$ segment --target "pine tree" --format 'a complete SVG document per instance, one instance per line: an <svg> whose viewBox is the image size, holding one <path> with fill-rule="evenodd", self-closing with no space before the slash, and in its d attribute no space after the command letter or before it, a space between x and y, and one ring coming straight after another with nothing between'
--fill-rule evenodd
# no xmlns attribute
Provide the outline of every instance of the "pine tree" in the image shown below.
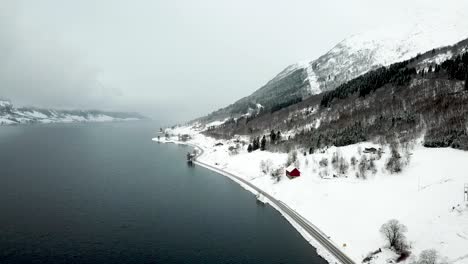
<svg viewBox="0 0 468 264"><path fill-rule="evenodd" d="M266 138L264 135L261 141L261 149L262 151L266 150Z"/></svg>
<svg viewBox="0 0 468 264"><path fill-rule="evenodd" d="M271 143L275 143L276 139L276 134L274 130L272 130L270 134L270 139Z"/></svg>
<svg viewBox="0 0 468 264"><path fill-rule="evenodd" d="M252 150L254 151L258 149L259 149L259 137L256 137L253 141L253 146Z"/></svg>
<svg viewBox="0 0 468 264"><path fill-rule="evenodd" d="M252 144L249 144L247 150L249 153L252 152L253 148Z"/></svg>
<svg viewBox="0 0 468 264"><path fill-rule="evenodd" d="M464 75L466 75L465 80L465 90L467 90L468 92L468 72Z"/></svg>
<svg viewBox="0 0 468 264"><path fill-rule="evenodd" d="M282 132L278 131L276 136L276 140L278 141L281 141L281 133Z"/></svg>

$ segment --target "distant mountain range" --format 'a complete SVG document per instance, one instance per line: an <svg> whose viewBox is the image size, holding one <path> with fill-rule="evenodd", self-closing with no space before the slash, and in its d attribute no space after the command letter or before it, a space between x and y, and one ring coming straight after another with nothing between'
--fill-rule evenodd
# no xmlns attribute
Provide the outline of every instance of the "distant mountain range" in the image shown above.
<svg viewBox="0 0 468 264"><path fill-rule="evenodd" d="M454 44L468 37L468 20L453 18L449 22L441 20L428 21L413 25L405 25L368 32L352 36L342 41L325 54L314 60L297 63L289 66L262 87L253 93L224 108L218 110L205 117L198 119L206 122L249 114L252 109L256 109L259 103L267 111L276 110L275 107L291 105L314 95L333 90L342 84L372 70L398 62L406 60L436 48Z"/></svg>
<svg viewBox="0 0 468 264"><path fill-rule="evenodd" d="M9 100L0 99L0 125L28 124L31 123L61 123L84 122L98 122L121 121L141 120L147 118L137 113L110 112L95 110L60 110L29 107L15 108Z"/></svg>

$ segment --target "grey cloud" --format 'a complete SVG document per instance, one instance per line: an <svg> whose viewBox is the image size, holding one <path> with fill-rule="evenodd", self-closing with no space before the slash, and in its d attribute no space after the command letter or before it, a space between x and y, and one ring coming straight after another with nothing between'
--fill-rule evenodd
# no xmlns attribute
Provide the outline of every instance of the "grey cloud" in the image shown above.
<svg viewBox="0 0 468 264"><path fill-rule="evenodd" d="M425 10L434 10L444 16L443 7L460 6L459 11L468 10L464 0L447 0L443 5L437 0L391 1L361 0L350 1L344 0L315 1L311 0L240 0L236 1L204 0L176 0L172 1L152 0L79 0L0 0L0 97L10 97L16 104L74 108L98 108L106 110L138 111L151 116L168 120L181 121L193 118L226 105L256 90L288 65L301 60L316 58L326 52L336 43L350 35L397 22L410 21L417 12L424 14Z"/></svg>

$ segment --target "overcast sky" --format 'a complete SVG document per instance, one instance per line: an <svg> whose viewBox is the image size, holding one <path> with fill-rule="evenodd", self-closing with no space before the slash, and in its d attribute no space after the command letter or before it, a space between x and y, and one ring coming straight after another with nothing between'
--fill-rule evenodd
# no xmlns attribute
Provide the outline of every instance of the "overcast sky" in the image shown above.
<svg viewBox="0 0 468 264"><path fill-rule="evenodd" d="M63 108L87 108L124 111L137 111L160 120L177 122L193 118L217 109L253 92L288 65L298 61L316 58L327 51L344 38L353 34L385 26L397 21L414 19L415 13L423 13L427 10L442 12L443 6L454 6L464 0L435 1L419 0L405 0L382 1L374 0L329 0L325 1L299 0L278 1L274 0L165 0L0 0L0 97L10 98L15 105L30 105Z"/></svg>

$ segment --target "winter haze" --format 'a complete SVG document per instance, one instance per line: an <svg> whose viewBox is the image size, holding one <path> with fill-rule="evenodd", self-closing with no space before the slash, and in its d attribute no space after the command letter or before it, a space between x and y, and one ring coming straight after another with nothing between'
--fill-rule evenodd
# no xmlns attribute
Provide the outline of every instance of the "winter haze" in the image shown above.
<svg viewBox="0 0 468 264"><path fill-rule="evenodd" d="M447 0L443 6L437 1L379 1L371 0L349 1L249 1L245 0L235 1L204 0L198 1L152 1L148 0L132 1L110 0L94 1L90 0L74 1L45 0L41 1L2 0L0 12L0 96L10 99L17 105L29 105L70 109L83 108L123 111L135 111L168 123L179 122L200 116L228 104L256 90L287 66L298 61L313 59L323 54L341 40L354 34L402 22L430 20L453 17L448 7L458 4L460 12L468 9L466 1Z"/></svg>

